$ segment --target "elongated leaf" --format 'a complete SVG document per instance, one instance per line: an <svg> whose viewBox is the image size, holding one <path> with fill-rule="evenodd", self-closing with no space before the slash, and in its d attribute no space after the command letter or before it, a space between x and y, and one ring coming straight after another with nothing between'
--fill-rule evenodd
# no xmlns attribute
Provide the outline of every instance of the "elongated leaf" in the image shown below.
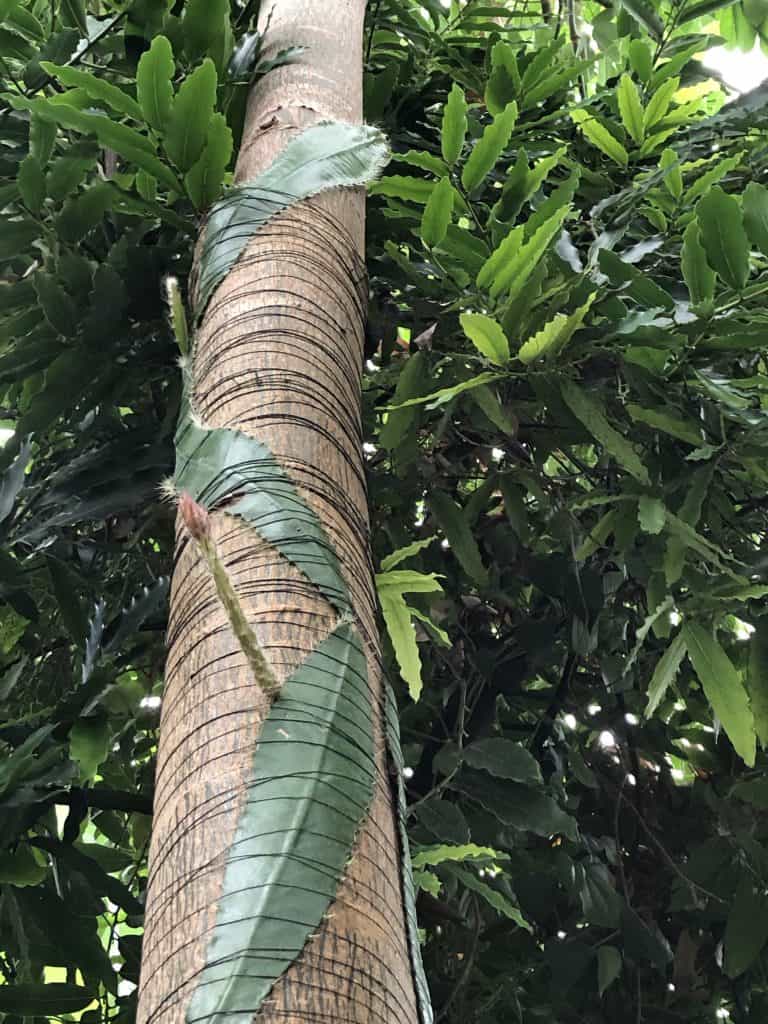
<svg viewBox="0 0 768 1024"><path fill-rule="evenodd" d="M593 293L584 304L569 315L559 313L533 336L525 341L517 353L517 358L527 365L541 357L551 358L561 351L568 343L573 335L582 325L584 319L592 304L597 293Z"/></svg>
<svg viewBox="0 0 768 1024"><path fill-rule="evenodd" d="M220 196L225 173L231 159L233 147L232 133L223 114L215 113L210 119L206 144L202 154L199 159L185 176L185 184L189 195L197 210L204 210L211 206Z"/></svg>
<svg viewBox="0 0 768 1024"><path fill-rule="evenodd" d="M454 200L454 193L449 176L444 176L437 184L431 194L423 212L420 231L422 239L425 245L431 248L438 245L444 240L450 223Z"/></svg>
<svg viewBox="0 0 768 1024"><path fill-rule="evenodd" d="M697 205L696 211L702 242L709 264L721 277L725 283L738 290L743 288L749 276L749 242L742 223L740 206L735 198L726 194L719 186L713 186Z"/></svg>
<svg viewBox="0 0 768 1024"><path fill-rule="evenodd" d="M641 483L647 486L651 483L647 471L631 443L610 424L598 402L572 381L565 380L561 385L561 391L564 401L574 415L616 461L621 466Z"/></svg>
<svg viewBox="0 0 768 1024"><path fill-rule="evenodd" d="M142 55L138 65L136 79L138 100L143 116L151 127L159 131L164 129L170 117L173 106L173 87L172 83L175 67L171 45L166 36L158 35L152 41L150 48Z"/></svg>
<svg viewBox="0 0 768 1024"><path fill-rule="evenodd" d="M29 100L15 96L9 101L17 108L29 110L39 117L67 129L94 135L103 146L109 148L155 177L169 188L179 190L179 184L173 172L154 153L151 142L145 136L107 116L79 110L64 103L41 99Z"/></svg>
<svg viewBox="0 0 768 1024"><path fill-rule="evenodd" d="M431 593L443 589L435 573L423 573L412 570L390 570L376 575L376 584L380 595L388 590L403 593Z"/></svg>
<svg viewBox="0 0 768 1024"><path fill-rule="evenodd" d="M739 756L750 766L754 766L756 740L754 719L743 682L726 653L715 638L702 626L692 621L683 624L682 634L688 655L707 698Z"/></svg>
<svg viewBox="0 0 768 1024"><path fill-rule="evenodd" d="M686 199L690 203L707 192L713 184L718 182L742 163L744 156L743 150L733 156L719 160L713 168L703 174L698 175L686 192Z"/></svg>
<svg viewBox="0 0 768 1024"><path fill-rule="evenodd" d="M621 7L625 9L652 38L658 42L662 39L664 31L664 24L654 8L651 0L621 0Z"/></svg>
<svg viewBox="0 0 768 1024"><path fill-rule="evenodd" d="M285 682L262 727L247 786L247 793L230 851L218 900L216 920L188 1011L189 1019L212 1019L224 1014L234 1024L249 1024L270 989L300 953L332 903L372 796L376 771L366 663L357 631L349 623L339 626Z"/></svg>
<svg viewBox="0 0 768 1024"><path fill-rule="evenodd" d="M30 153L19 165L17 177L17 183L24 205L33 213L38 213L46 197L46 180L40 163L36 157Z"/></svg>
<svg viewBox="0 0 768 1024"><path fill-rule="evenodd" d="M432 410L452 400L466 391L474 389L496 381L500 379L500 375L494 372L488 371L454 385L441 389L428 395L409 399L395 406L388 407L394 410L398 410L424 404L428 410Z"/></svg>
<svg viewBox="0 0 768 1024"><path fill-rule="evenodd" d="M683 244L681 252L681 267L684 279L689 292L692 305L710 308L714 297L716 280L714 271L710 266L701 239L699 224L695 219L688 224L683 236Z"/></svg>
<svg viewBox="0 0 768 1024"><path fill-rule="evenodd" d="M502 737L494 737L475 741L464 748L462 757L465 763L474 768L487 771L498 778L506 779L525 784L534 785L542 783L541 772L537 761L523 745Z"/></svg>
<svg viewBox="0 0 768 1024"><path fill-rule="evenodd" d="M598 948L598 991L601 998L606 991L620 975L622 968L622 959L620 951L615 946L605 945Z"/></svg>
<svg viewBox="0 0 768 1024"><path fill-rule="evenodd" d="M624 667L623 674L627 674L636 660L652 627L660 617L667 615L673 606L673 600L671 595L668 595L645 618L643 622L636 632L635 643Z"/></svg>
<svg viewBox="0 0 768 1024"><path fill-rule="evenodd" d="M255 232L273 216L294 202L325 190L363 184L375 176L390 156L383 134L374 128L340 123L323 123L314 126L292 139L270 167L254 183L231 190L212 210L206 225L195 295L196 318L200 317L219 283L232 267Z"/></svg>
<svg viewBox="0 0 768 1024"><path fill-rule="evenodd" d="M724 938L725 972L731 978L736 978L748 970L757 959L768 940L768 901L760 885L753 877L750 871L743 870L727 920Z"/></svg>
<svg viewBox="0 0 768 1024"><path fill-rule="evenodd" d="M12 512L18 495L24 483L25 473L31 452L31 439L27 438L22 444L18 454L12 463L5 471L0 479L0 523L6 520Z"/></svg>
<svg viewBox="0 0 768 1024"><path fill-rule="evenodd" d="M340 612L348 609L347 589L342 577L337 557L318 517L302 499L279 463L264 444L240 432L223 428L207 429L200 427L187 410L180 421L176 436L176 455L175 484L179 492L186 491L209 510L224 505L227 513L243 518L269 543L301 570Z"/></svg>
<svg viewBox="0 0 768 1024"><path fill-rule="evenodd" d="M633 403L627 403L626 408L628 413L635 422L640 422L694 446L699 446L702 442L701 433L693 422L683 420L662 408L652 409L647 409Z"/></svg>
<svg viewBox="0 0 768 1024"><path fill-rule="evenodd" d="M629 56L631 65L640 80L645 83L649 81L652 73L653 65L653 57L649 46L643 39L631 39L629 46Z"/></svg>
<svg viewBox="0 0 768 1024"><path fill-rule="evenodd" d="M73 1013L84 1009L96 1000L95 992L77 985L62 983L36 984L5 984L0 987L0 1012L11 1015L45 1017Z"/></svg>
<svg viewBox="0 0 768 1024"><path fill-rule="evenodd" d="M414 625L402 591L394 588L379 589L379 595L384 622L395 654L400 674L408 686L409 694L414 701L418 701L422 688L421 663Z"/></svg>
<svg viewBox="0 0 768 1024"><path fill-rule="evenodd" d="M445 862L486 861L501 861L510 859L507 853L500 853L492 848L480 846L472 843L459 845L443 845L421 849L413 858L412 864L414 869L419 869L430 866L437 866Z"/></svg>
<svg viewBox="0 0 768 1024"><path fill-rule="evenodd" d="M647 719L652 716L665 696L668 689L674 681L686 652L686 647L684 635L680 631L671 642L658 662L648 686L647 703L644 713Z"/></svg>
<svg viewBox="0 0 768 1024"><path fill-rule="evenodd" d="M626 167L629 159L626 149L607 128L586 110L578 109L571 111L570 115L574 123L578 126L585 138L621 167Z"/></svg>
<svg viewBox="0 0 768 1024"><path fill-rule="evenodd" d="M671 78L666 81L655 90L647 104L643 117L645 131L649 130L665 117L669 108L673 96L679 87L679 78Z"/></svg>
<svg viewBox="0 0 768 1024"><path fill-rule="evenodd" d="M393 552L381 560L381 569L383 573L393 569L403 561L419 553L434 542L438 538L434 535L427 538L417 540Z"/></svg>
<svg viewBox="0 0 768 1024"><path fill-rule="evenodd" d="M188 0L182 23L185 51L190 61L195 61L207 54L214 58L217 67L222 69L226 64L231 46L230 7L228 0Z"/></svg>
<svg viewBox="0 0 768 1024"><path fill-rule="evenodd" d="M135 120L142 121L142 109L133 97L118 87L92 73L74 67L60 66L43 60L41 67L50 75L66 86L80 89L91 99Z"/></svg>
<svg viewBox="0 0 768 1024"><path fill-rule="evenodd" d="M528 921L524 918L519 908L512 903L505 895L482 881L469 871L451 865L450 874L454 874L465 887L476 893L498 912L513 921L520 927L532 933L532 928Z"/></svg>
<svg viewBox="0 0 768 1024"><path fill-rule="evenodd" d="M443 533L449 542L451 549L464 570L477 584L484 585L488 580L488 572L483 564L477 542L461 509L444 491L433 491L429 497L429 504Z"/></svg>
<svg viewBox="0 0 768 1024"><path fill-rule="evenodd" d="M441 128L441 147L443 158L451 167L458 158L462 149L467 130L467 106L464 93L460 86L454 82L449 93L444 109Z"/></svg>
<svg viewBox="0 0 768 1024"><path fill-rule="evenodd" d="M548 248L561 229L563 222L570 211L570 205L563 205L538 227L528 240L521 245L514 256L505 263L501 264L494 276L490 291L491 296L495 297L506 291L509 302L521 293Z"/></svg>
<svg viewBox="0 0 768 1024"><path fill-rule="evenodd" d="M404 175L388 175L372 182L369 188L370 194L386 196L422 204L427 203L435 187L435 183L428 179Z"/></svg>
<svg viewBox="0 0 768 1024"><path fill-rule="evenodd" d="M392 688L384 682L385 735L387 750L396 792L396 817L401 859L401 874L408 946L416 992L420 1024L434 1024L429 991L422 961L413 877L406 820L406 802L403 776L405 767L401 749L398 710Z"/></svg>
<svg viewBox="0 0 768 1024"><path fill-rule="evenodd" d="M462 184L469 193L480 184L492 169L508 144L518 115L517 103L513 101L507 105L503 111L495 117L492 123L485 128L483 134L474 147L462 171Z"/></svg>
<svg viewBox="0 0 768 1024"><path fill-rule="evenodd" d="M454 786L485 808L503 823L521 831L528 831L537 835L549 837L558 832L572 838L576 837L576 821L560 808L552 796L538 788L506 780L499 780L479 772L461 770Z"/></svg>
<svg viewBox="0 0 768 1024"><path fill-rule="evenodd" d="M751 636L747 680L747 686L755 722L756 733L763 749L768 748L768 621L764 616L755 621L755 633Z"/></svg>
<svg viewBox="0 0 768 1024"><path fill-rule="evenodd" d="M168 156L183 173L189 171L200 157L208 137L208 131L216 100L217 75L215 65L209 57L184 80L176 97L165 128L163 144Z"/></svg>
<svg viewBox="0 0 768 1024"><path fill-rule="evenodd" d="M637 88L629 75L625 73L621 76L617 90L617 96L620 114L625 129L637 145L641 145L644 139L645 131L644 114Z"/></svg>
<svg viewBox="0 0 768 1024"><path fill-rule="evenodd" d="M679 159L673 150L668 148L662 151L659 163L660 167L666 172L663 180L665 187L676 200L681 197L683 190L683 182Z"/></svg>
<svg viewBox="0 0 768 1024"><path fill-rule="evenodd" d="M485 289L491 285L503 266L509 261L514 259L519 251L524 239L524 227L520 225L510 231L483 264L478 273L476 282L479 287Z"/></svg>
<svg viewBox="0 0 768 1024"><path fill-rule="evenodd" d="M759 250L764 255L768 255L768 189L754 181L747 185L743 195L744 224L749 239Z"/></svg>
<svg viewBox="0 0 768 1024"><path fill-rule="evenodd" d="M502 365L510 360L509 343L500 325L492 318L483 314L463 313L460 317L460 323L463 330L481 354L496 365Z"/></svg>

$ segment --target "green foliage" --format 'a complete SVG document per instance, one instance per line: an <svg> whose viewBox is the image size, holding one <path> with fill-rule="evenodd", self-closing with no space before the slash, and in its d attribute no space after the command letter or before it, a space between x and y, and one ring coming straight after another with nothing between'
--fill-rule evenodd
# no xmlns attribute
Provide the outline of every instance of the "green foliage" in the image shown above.
<svg viewBox="0 0 768 1024"><path fill-rule="evenodd" d="M541 10L384 0L367 11L366 116L390 137L397 165L370 189L368 236L374 351L364 386L374 552L392 596L384 599L386 663L397 683L403 671L401 719L410 838L420 864L422 946L435 1008L445 1022L712 1021L721 1010L744 1024L765 1020L768 1004L764 893L768 887L765 779L768 728L765 549L766 431L766 90L722 104L722 91L696 91L711 74L696 58L719 38L748 49L766 36L760 4L626 0L614 10L597 4ZM249 81L296 55L290 48L265 61L249 8L227 3L54 3L0 4L4 90L0 307L2 419L15 433L2 452L1 516L0 926L3 1014L130 1022L135 1008L148 815L156 749L173 513L156 499L158 482L170 472L180 384L160 281L175 275L186 293L198 213L216 205L233 169ZM208 284L208 296L239 254L234 225L232 248ZM306 152L295 163L296 195L306 170Z"/></svg>

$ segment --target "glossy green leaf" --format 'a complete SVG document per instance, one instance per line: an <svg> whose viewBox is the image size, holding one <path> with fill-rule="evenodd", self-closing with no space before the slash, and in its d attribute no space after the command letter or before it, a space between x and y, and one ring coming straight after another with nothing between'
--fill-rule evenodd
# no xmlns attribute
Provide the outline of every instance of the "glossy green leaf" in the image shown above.
<svg viewBox="0 0 768 1024"><path fill-rule="evenodd" d="M559 313L533 336L525 341L516 354L518 359L525 364L529 364L542 357L551 358L561 351L568 343L575 332L581 327L597 293L593 293L584 304L569 315Z"/></svg>
<svg viewBox="0 0 768 1024"><path fill-rule="evenodd" d="M198 210L204 210L211 206L220 196L225 173L231 159L233 146L232 133L223 114L214 113L210 119L206 144L201 156L184 178L187 191L193 203Z"/></svg>
<svg viewBox="0 0 768 1024"><path fill-rule="evenodd" d="M493 282L490 288L490 293L493 298L505 292L510 302L523 292L528 281L551 244L560 231L563 223L570 210L570 205L563 205L538 227L532 235L520 246L512 257L499 265L493 277ZM495 252L490 259L494 260Z"/></svg>
<svg viewBox="0 0 768 1024"><path fill-rule="evenodd" d="M621 466L637 480L646 486L650 484L648 472L631 443L609 423L603 410L596 399L588 395L586 391L572 381L566 380L561 383L561 391L564 401L574 415L615 460Z"/></svg>
<svg viewBox="0 0 768 1024"><path fill-rule="evenodd" d="M33 213L38 213L46 197L46 180L40 163L36 157L30 153L19 165L17 180L18 188L25 206Z"/></svg>
<svg viewBox="0 0 768 1024"><path fill-rule="evenodd" d="M757 736L763 749L768 748L768 620L763 616L754 621L755 630L750 640L750 646L747 676L747 687L754 718Z"/></svg>
<svg viewBox="0 0 768 1024"><path fill-rule="evenodd" d="M388 159L388 148L383 135L375 128L327 122L313 126L290 141L270 167L251 184L233 189L212 209L207 221L200 260L196 293L196 317L200 317L219 283L234 264L244 249L250 237L273 216L294 202L325 190L363 184L375 176Z"/></svg>
<svg viewBox="0 0 768 1024"><path fill-rule="evenodd" d="M684 233L681 254L681 267L692 305L711 310L715 292L716 276L707 259L707 255L701 241L701 233L697 220L691 220Z"/></svg>
<svg viewBox="0 0 768 1024"><path fill-rule="evenodd" d="M768 255L768 188L755 182L750 182L744 190L742 202L745 228L750 241L764 255Z"/></svg>
<svg viewBox="0 0 768 1024"><path fill-rule="evenodd" d="M492 848L469 843L458 845L442 845L433 847L423 848L413 857L412 865L415 870L430 866L437 866L446 862L484 861L509 860L509 855L505 853L500 853Z"/></svg>
<svg viewBox="0 0 768 1024"><path fill-rule="evenodd" d="M163 136L163 146L169 157L182 172L188 172L200 158L207 141L210 122L216 101L217 75L214 62L207 57L198 68L184 80L176 96Z"/></svg>
<svg viewBox="0 0 768 1024"><path fill-rule="evenodd" d="M235 1024L249 1024L273 985L298 956L332 904L359 829L372 799L376 771L366 661L356 629L343 623L316 648L283 685L264 722L246 786L246 797L229 853L205 960L189 1005L189 1019L210 1018L225 1014Z"/></svg>
<svg viewBox="0 0 768 1024"><path fill-rule="evenodd" d="M493 168L508 144L518 116L517 104L513 101L504 108L484 130L482 135L473 148L463 168L461 178L463 187L469 192L478 187Z"/></svg>
<svg viewBox="0 0 768 1024"><path fill-rule="evenodd" d="M725 972L731 978L739 977L754 964L768 941L768 901L762 887L749 870L742 873L728 916L723 943L725 956Z"/></svg>
<svg viewBox="0 0 768 1024"><path fill-rule="evenodd" d="M427 410L432 410L454 399L464 392L495 382L501 378L496 372L488 371L469 379L420 397L409 399L396 406L388 407L395 410L405 409L419 405L424 405Z"/></svg>
<svg viewBox="0 0 768 1024"><path fill-rule="evenodd" d="M150 48L142 54L138 65L136 77L137 97L144 119L154 129L162 131L168 122L172 112L174 95L172 82L175 66L171 44L165 36L159 35L152 40Z"/></svg>
<svg viewBox="0 0 768 1024"><path fill-rule="evenodd" d="M643 116L645 130L649 131L667 115L673 96L678 89L680 84L678 78L670 78L660 85L652 94L645 108Z"/></svg>
<svg viewBox="0 0 768 1024"><path fill-rule="evenodd" d="M469 577L480 585L488 583L488 572L483 564L477 542L462 510L446 492L435 490L428 495L428 503L442 532L448 541L453 553Z"/></svg>
<svg viewBox="0 0 768 1024"><path fill-rule="evenodd" d="M462 329L480 353L495 365L503 365L509 361L510 356L508 340L503 330L496 320L483 314L469 313L462 313L459 318Z"/></svg>
<svg viewBox="0 0 768 1024"><path fill-rule="evenodd" d="M379 589L379 596L383 618L394 652L400 674L407 685L409 694L413 701L418 701L422 690L421 661L417 643L415 629L410 612L403 597L403 592L394 588Z"/></svg>
<svg viewBox="0 0 768 1024"><path fill-rule="evenodd" d="M701 239L709 265L716 271L725 283L738 290L743 288L749 276L749 242L742 223L741 209L737 200L732 196L727 195L719 186L713 186L697 204L696 211Z"/></svg>
<svg viewBox="0 0 768 1024"><path fill-rule="evenodd" d="M441 149L443 158L450 167L455 163L461 152L467 132L467 105L464 92L458 84L454 82L450 91L444 108L441 127Z"/></svg>
<svg viewBox="0 0 768 1024"><path fill-rule="evenodd" d="M662 153L659 162L659 166L665 173L663 181L665 187L676 200L682 196L683 188L682 174L680 168L680 162L678 157L673 150L666 148Z"/></svg>
<svg viewBox="0 0 768 1024"><path fill-rule="evenodd" d="M383 573L393 569L403 561L416 555L429 546L436 540L436 535L417 540L393 552L381 560L381 569Z"/></svg>
<svg viewBox="0 0 768 1024"><path fill-rule="evenodd" d="M743 161L744 154L742 150L733 156L719 160L709 171L697 175L687 190L685 198L688 203L692 203L695 199L705 194L712 185L720 181L738 167Z"/></svg>
<svg viewBox="0 0 768 1024"><path fill-rule="evenodd" d="M496 737L475 741L464 748L462 756L464 762L471 767L485 770L496 777L530 785L540 784L542 780L540 769L536 760L523 745L502 737Z"/></svg>
<svg viewBox="0 0 768 1024"><path fill-rule="evenodd" d="M625 73L621 76L617 90L617 96L620 115L625 129L637 145L641 145L644 139L645 132L644 113L637 88L629 75Z"/></svg>
<svg viewBox="0 0 768 1024"><path fill-rule="evenodd" d="M647 703L644 713L647 719L652 716L665 696L669 687L673 684L686 653L686 646L684 637L681 631L670 643L657 663L648 686Z"/></svg>
<svg viewBox="0 0 768 1024"><path fill-rule="evenodd" d="M632 39L629 44L629 58L633 69L640 80L645 83L649 81L652 73L653 65L653 57L648 43L641 39Z"/></svg>
<svg viewBox="0 0 768 1024"><path fill-rule="evenodd" d="M136 120L142 121L142 110L139 104L131 95L103 78L77 68L57 65L43 60L40 65L51 77L55 78L67 87L80 89L92 100L113 110Z"/></svg>
<svg viewBox="0 0 768 1024"><path fill-rule="evenodd" d="M682 632L688 655L707 698L739 756L751 767L755 762L755 725L746 690L740 677L726 653L710 632L698 623L685 621Z"/></svg>
<svg viewBox="0 0 768 1024"><path fill-rule="evenodd" d="M614 946L604 945L598 949L598 992L601 997L620 975L622 968L622 959L620 951Z"/></svg>
<svg viewBox="0 0 768 1024"><path fill-rule="evenodd" d="M584 137L619 166L626 167L630 158L625 148L605 126L586 110L577 109L570 112L571 119L578 126Z"/></svg>
<svg viewBox="0 0 768 1024"><path fill-rule="evenodd" d="M454 200L454 191L449 176L444 176L437 184L431 194L424 209L421 222L420 233L424 244L430 248L438 245L444 240L450 223Z"/></svg>

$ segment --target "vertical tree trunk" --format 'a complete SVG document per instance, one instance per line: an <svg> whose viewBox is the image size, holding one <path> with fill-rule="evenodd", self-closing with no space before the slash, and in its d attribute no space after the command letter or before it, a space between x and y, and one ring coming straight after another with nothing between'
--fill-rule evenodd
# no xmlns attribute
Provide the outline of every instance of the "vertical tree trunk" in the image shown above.
<svg viewBox="0 0 768 1024"><path fill-rule="evenodd" d="M359 411L362 333L366 294L363 260L364 194L360 189L330 192L294 206L260 230L212 299L196 342L194 393L197 408L207 426L238 428L267 444L322 521L339 555L366 650L373 695L377 775L373 802L333 906L303 951L258 1010L257 1020L287 1024L413 1024L417 1014L404 920L399 850L384 744ZM267 702L255 683L194 546L179 533L169 629L169 650L162 718L139 1006L139 1024L176 1024L184 1018L204 964L223 874ZM292 44L306 47L300 61L271 73L253 89L237 170L238 181L248 181L266 167L294 133L319 120L361 121L363 0L276 0L266 41L270 53ZM279 679L285 679L333 628L336 616L328 604L297 570L237 519L214 513L211 530L250 620Z"/></svg>

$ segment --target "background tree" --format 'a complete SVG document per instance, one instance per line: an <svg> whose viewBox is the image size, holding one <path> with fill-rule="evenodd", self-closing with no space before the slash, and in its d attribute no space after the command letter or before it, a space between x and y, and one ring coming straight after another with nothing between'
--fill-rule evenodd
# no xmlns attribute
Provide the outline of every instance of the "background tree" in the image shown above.
<svg viewBox="0 0 768 1024"><path fill-rule="evenodd" d="M368 11L364 56L366 118L388 133L397 159L370 191L367 263L371 280L364 428L379 596L392 643L386 657L398 689L426 965L437 1018L450 1021L764 1020L765 1010L764 634L765 174L763 90L729 103L698 57L721 36L747 49L763 34L760 5L624 4L620 9L378 3ZM172 43L175 94L208 53L219 68L215 111L225 115L238 152L249 75L263 72L252 6L172 5L41 3L3 6L0 46L5 84L0 379L10 439L2 490L3 820L0 1012L127 1021L134 1012L173 528L171 509L156 501L158 481L170 472L181 382L159 282L170 272L186 283L199 210L211 203L231 163L224 131L205 196L134 110L110 85L134 99L138 60L160 33Z"/></svg>

